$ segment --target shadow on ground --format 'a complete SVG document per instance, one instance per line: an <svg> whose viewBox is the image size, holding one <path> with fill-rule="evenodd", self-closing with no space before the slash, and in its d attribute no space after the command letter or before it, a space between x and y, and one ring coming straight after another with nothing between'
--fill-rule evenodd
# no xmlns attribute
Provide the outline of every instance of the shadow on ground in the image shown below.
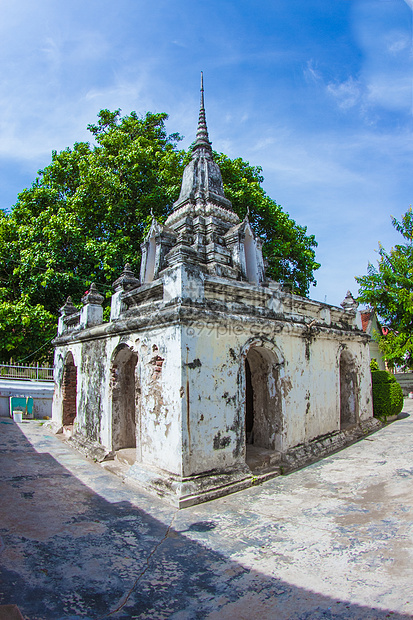
<svg viewBox="0 0 413 620"><path fill-rule="evenodd" d="M360 606L324 596L253 571L208 548L208 534L214 527L213 521L195 521L183 531L176 531L171 523L164 523L126 501L110 503L80 481L49 454L36 451L16 424L3 418L0 423L0 483L2 500L0 510L0 605L16 603L27 620L130 618L158 620L169 618L180 620L207 618L211 620L242 619L302 620L329 619L407 619L411 616ZM194 532L204 537L205 543L189 538ZM103 479L111 474L102 471Z"/></svg>
<svg viewBox="0 0 413 620"><path fill-rule="evenodd" d="M402 412L398 414L397 419L400 420L405 419L410 417L410 414L406 412Z"/></svg>

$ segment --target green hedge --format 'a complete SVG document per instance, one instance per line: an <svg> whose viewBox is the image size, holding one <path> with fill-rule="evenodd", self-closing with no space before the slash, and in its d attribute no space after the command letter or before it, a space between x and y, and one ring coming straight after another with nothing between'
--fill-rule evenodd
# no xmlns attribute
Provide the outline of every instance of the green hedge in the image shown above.
<svg viewBox="0 0 413 620"><path fill-rule="evenodd" d="M396 415L401 412L403 405L403 394L401 386L397 382L394 376L385 371L377 370L373 370L372 374L373 411L374 416L384 421L390 416Z"/></svg>

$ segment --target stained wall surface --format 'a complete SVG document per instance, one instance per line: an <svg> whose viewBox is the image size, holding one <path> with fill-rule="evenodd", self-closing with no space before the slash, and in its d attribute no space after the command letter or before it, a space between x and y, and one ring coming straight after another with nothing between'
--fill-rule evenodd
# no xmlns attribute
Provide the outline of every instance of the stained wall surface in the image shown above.
<svg viewBox="0 0 413 620"><path fill-rule="evenodd" d="M140 479L150 478L152 487L157 474L170 482L212 472L244 472L248 470L246 426L246 381L245 362L247 358L251 369L253 433L250 443L257 448L283 455L296 446L308 444L318 438L342 431L341 404L350 394L343 395L343 360L350 360L355 380L350 384L351 397L357 406L357 415L345 426L360 425L372 418L368 338L356 330L333 328L320 321L315 329L305 320L262 317L257 311L243 314L218 312L205 305L204 312L180 316L180 306L166 316L152 312L150 324L124 335L115 332L116 323L95 327L82 339L75 333L56 349L56 388L53 419L55 427L62 426L65 394L64 369L70 359L77 370L77 413L74 432L93 444L99 444L109 454L124 448L136 448L133 472Z"/></svg>

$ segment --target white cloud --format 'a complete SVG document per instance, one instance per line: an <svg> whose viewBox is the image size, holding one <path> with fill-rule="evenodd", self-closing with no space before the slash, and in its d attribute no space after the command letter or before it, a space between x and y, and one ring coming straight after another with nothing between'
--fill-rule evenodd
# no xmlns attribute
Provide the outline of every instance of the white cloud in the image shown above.
<svg viewBox="0 0 413 620"><path fill-rule="evenodd" d="M252 147L252 150L257 152L261 152L268 147L273 145L276 144L276 138L273 136L264 136L256 142Z"/></svg>
<svg viewBox="0 0 413 620"><path fill-rule="evenodd" d="M331 82L325 85L326 91L340 109L346 111L357 108L367 124L374 123L380 118L380 108L390 111L411 109L412 103L413 81L411 75L402 70L386 71L370 71L361 75L358 80L351 76L343 82Z"/></svg>
<svg viewBox="0 0 413 620"><path fill-rule="evenodd" d="M176 40L172 40L171 43L176 46L182 48L186 48L187 46L187 45L180 41Z"/></svg>
<svg viewBox="0 0 413 620"><path fill-rule="evenodd" d="M314 67L315 63L313 59L312 59L307 62L307 63L306 67L304 71L305 78L309 78L316 82L322 80L322 76L320 72Z"/></svg>
<svg viewBox="0 0 413 620"><path fill-rule="evenodd" d="M407 34L395 32L391 32L387 38L387 48L390 54L396 55L412 46L411 38L408 37Z"/></svg>
<svg viewBox="0 0 413 620"><path fill-rule="evenodd" d="M370 105L379 105L389 110L394 110L408 108L412 105L412 96L413 84L411 76L401 75L390 75L373 75L370 82L367 86L367 95L364 101Z"/></svg>
<svg viewBox="0 0 413 620"><path fill-rule="evenodd" d="M339 83L329 83L327 86L327 92L334 97L339 107L344 110L347 110L357 105L361 99L361 86L359 81L350 76L346 81Z"/></svg>

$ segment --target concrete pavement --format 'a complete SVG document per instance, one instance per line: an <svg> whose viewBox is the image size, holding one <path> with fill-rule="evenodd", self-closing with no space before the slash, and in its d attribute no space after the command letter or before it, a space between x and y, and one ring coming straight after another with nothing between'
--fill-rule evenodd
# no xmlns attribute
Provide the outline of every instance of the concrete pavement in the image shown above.
<svg viewBox="0 0 413 620"><path fill-rule="evenodd" d="M25 620L58 620L120 618L191 620L259 619L284 620L413 618L413 401L406 400L403 414L387 427L334 455L301 470L231 496L180 511L124 483L108 471L81 456L39 422L31 421L18 425L6 418L0 418L0 606L17 604Z"/></svg>

